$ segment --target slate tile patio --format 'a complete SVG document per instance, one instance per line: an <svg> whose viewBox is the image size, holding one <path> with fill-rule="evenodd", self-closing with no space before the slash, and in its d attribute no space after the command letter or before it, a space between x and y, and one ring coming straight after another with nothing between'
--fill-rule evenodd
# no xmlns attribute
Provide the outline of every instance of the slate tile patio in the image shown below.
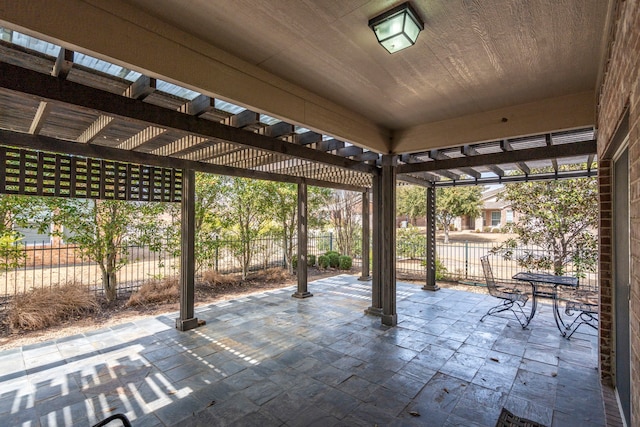
<svg viewBox="0 0 640 427"><path fill-rule="evenodd" d="M480 318L496 301L487 295L443 289L437 292L424 291L417 285L398 283L398 326L391 328L380 325L380 319L363 314L370 303L370 284L357 281L355 277L344 275L309 283L313 298L302 300L291 298L294 288L276 290L197 308L198 317L207 321L207 325L181 334L173 328L176 312L62 339L0 352L0 424L32 426L89 426L114 413L125 413L136 427L175 426L493 426L503 406L515 414L552 426L604 426L603 406L597 368L597 337L595 331L584 328L568 340L561 338L554 324L550 305L542 304L528 330L522 330L515 320L492 316L479 323Z"/></svg>

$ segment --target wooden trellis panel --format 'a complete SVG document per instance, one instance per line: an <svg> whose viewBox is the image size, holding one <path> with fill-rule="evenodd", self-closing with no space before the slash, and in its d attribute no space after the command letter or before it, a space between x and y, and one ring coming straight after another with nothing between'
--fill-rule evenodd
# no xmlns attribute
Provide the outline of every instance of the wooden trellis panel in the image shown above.
<svg viewBox="0 0 640 427"><path fill-rule="evenodd" d="M0 193L9 194L93 199L165 202L180 202L182 194L182 171L177 169L147 166L120 162L44 152L0 146Z"/></svg>

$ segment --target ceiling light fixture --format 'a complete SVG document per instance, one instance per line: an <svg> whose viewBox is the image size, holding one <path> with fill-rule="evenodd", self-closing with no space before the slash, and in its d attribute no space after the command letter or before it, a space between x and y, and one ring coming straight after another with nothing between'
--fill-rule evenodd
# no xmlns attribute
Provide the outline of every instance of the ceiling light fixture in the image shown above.
<svg viewBox="0 0 640 427"><path fill-rule="evenodd" d="M369 20L368 24L375 34L378 41L389 53L394 53L411 46L416 42L419 32L424 29L424 24L409 2L405 2Z"/></svg>

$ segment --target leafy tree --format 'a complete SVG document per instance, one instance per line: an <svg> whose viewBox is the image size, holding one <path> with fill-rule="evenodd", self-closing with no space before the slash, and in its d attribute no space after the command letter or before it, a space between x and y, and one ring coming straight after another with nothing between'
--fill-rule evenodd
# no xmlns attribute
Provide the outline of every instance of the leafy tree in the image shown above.
<svg viewBox="0 0 640 427"><path fill-rule="evenodd" d="M19 243L21 236L15 232L9 232L0 236L0 272L6 271L10 269L21 267L26 259L26 253L24 250L24 246Z"/></svg>
<svg viewBox="0 0 640 427"><path fill-rule="evenodd" d="M48 211L47 203L46 202L47 198L32 196L6 195L0 195L0 235L11 234L16 226L21 227L40 226L39 220L45 217Z"/></svg>
<svg viewBox="0 0 640 427"><path fill-rule="evenodd" d="M195 204L195 269L196 273L215 267L216 254L221 244L219 239L224 223L223 219L225 194L228 186L228 178L218 175L203 173L196 173ZM167 250L173 258L180 255L181 224L181 206L178 202L167 207L170 218L171 227L167 227Z"/></svg>
<svg viewBox="0 0 640 427"><path fill-rule="evenodd" d="M225 191L225 218L227 226L227 232L234 240L231 244L232 254L240 262L242 270L242 278L246 279L248 271L256 251L255 243L258 238L267 231L274 201L273 187L271 183L264 181L241 178L232 178L227 183L227 187Z"/></svg>
<svg viewBox="0 0 640 427"><path fill-rule="evenodd" d="M426 188L418 186L409 185L400 187L399 186L397 193L397 201L396 210L398 216L404 215L408 217L413 225L415 225L415 221L417 217L426 217Z"/></svg>
<svg viewBox="0 0 640 427"><path fill-rule="evenodd" d="M15 227L25 227L36 226L43 231L45 227L40 226L38 219L43 218L47 211L45 202L43 197L9 195L0 195L0 269L5 270L20 267L26 259L26 254L24 250L24 246L21 242L23 235L15 230Z"/></svg>
<svg viewBox="0 0 640 427"><path fill-rule="evenodd" d="M355 256L358 233L360 225L356 218L357 210L361 201L360 194L342 190L335 190L328 206L330 217L330 221L336 234L336 241L339 253L352 256Z"/></svg>
<svg viewBox="0 0 640 427"><path fill-rule="evenodd" d="M511 202L512 209L519 214L517 221L511 227L523 244L540 246L546 253L553 255L537 255L530 251L519 257L519 265L531 269L553 269L554 273L560 275L564 273L568 264L572 263L579 277L586 271L595 271L597 260L597 239L592 231L598 227L598 189L595 177L574 179L507 184L501 198ZM514 241L507 241L502 248L508 256L513 256Z"/></svg>
<svg viewBox="0 0 640 427"><path fill-rule="evenodd" d="M476 217L480 214L480 210L482 205L481 197L482 193L482 188L477 186L463 186L459 187L442 187L436 189L436 217L437 223L444 229L444 244L449 243L449 233L452 222L454 218L465 215Z"/></svg>
<svg viewBox="0 0 640 427"><path fill-rule="evenodd" d="M406 228L401 228L397 230L396 248L398 256L411 259L420 259L426 257L426 234L424 230L420 230L413 226L409 226Z"/></svg>
<svg viewBox="0 0 640 427"><path fill-rule="evenodd" d="M295 239L297 232L297 185L288 183L271 183L274 199L273 211L275 220L278 223L279 233L283 241L285 260L289 273L293 271L295 243ZM328 200L331 192L329 189L310 186L307 189L308 227L311 228L314 224L318 224L320 220L314 213Z"/></svg>
<svg viewBox="0 0 640 427"><path fill-rule="evenodd" d="M133 202L110 200L59 199L50 199L49 203L51 215L40 223L53 223L62 225L67 232L65 238L67 242L76 244L81 255L97 263L102 273L102 283L108 303L114 301L117 296L117 273L127 262L127 245L139 242L154 245L162 234L158 232L157 219L167 206L161 203Z"/></svg>

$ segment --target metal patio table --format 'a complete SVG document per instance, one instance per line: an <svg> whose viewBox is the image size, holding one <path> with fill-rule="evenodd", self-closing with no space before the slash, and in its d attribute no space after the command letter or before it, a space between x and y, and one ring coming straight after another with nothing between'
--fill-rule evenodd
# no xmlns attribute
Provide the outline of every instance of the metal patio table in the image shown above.
<svg viewBox="0 0 640 427"><path fill-rule="evenodd" d="M545 273L520 272L513 276L513 279L529 283L532 287L532 304L530 316L527 320L527 325L532 320L537 309L537 297L551 298L553 301L553 311L554 319L559 330L564 337L566 326L560 315L557 289L558 285L576 289L579 284L578 278L570 276L562 276Z"/></svg>

